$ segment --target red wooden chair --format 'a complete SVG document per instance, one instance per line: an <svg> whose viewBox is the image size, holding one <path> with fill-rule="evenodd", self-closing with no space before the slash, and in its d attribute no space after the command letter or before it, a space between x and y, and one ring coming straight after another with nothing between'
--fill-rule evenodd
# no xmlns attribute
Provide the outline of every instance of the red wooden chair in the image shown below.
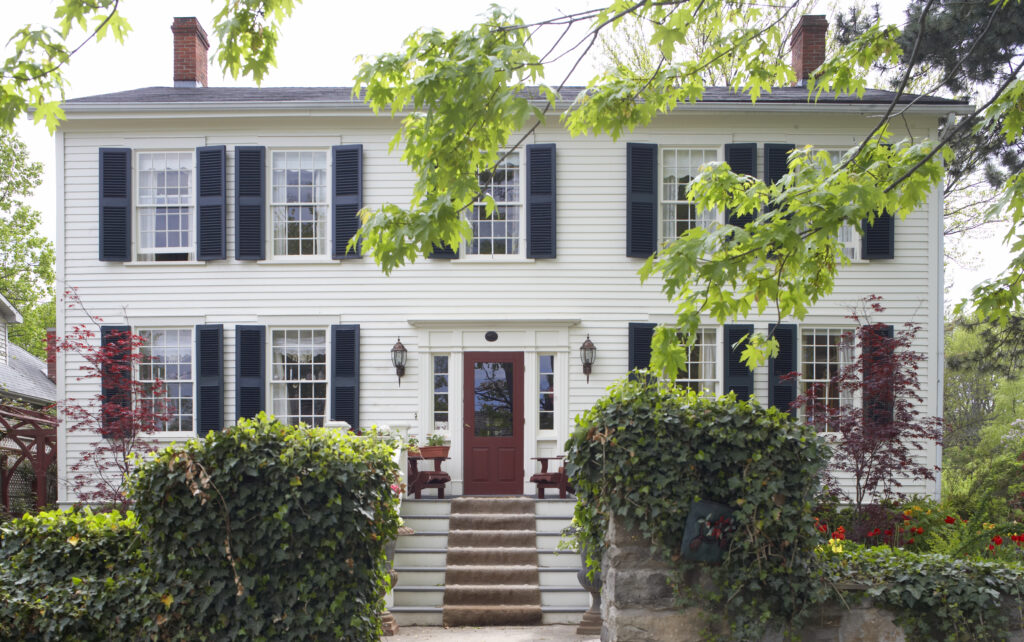
<svg viewBox="0 0 1024 642"><path fill-rule="evenodd" d="M531 476L530 482L537 484L537 496L540 500L545 498L545 490L548 488L554 488L558 489L560 498L566 498L570 489L564 466L559 466L557 472L548 472L548 463L550 459L559 460L564 459L564 455L554 457L535 457L531 459L541 461L541 472Z"/></svg>

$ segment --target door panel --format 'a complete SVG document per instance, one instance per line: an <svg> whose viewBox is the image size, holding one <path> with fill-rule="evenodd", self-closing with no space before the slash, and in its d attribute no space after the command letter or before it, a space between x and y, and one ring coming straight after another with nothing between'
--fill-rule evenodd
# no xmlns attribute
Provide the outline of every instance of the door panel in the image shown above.
<svg viewBox="0 0 1024 642"><path fill-rule="evenodd" d="M465 494L522 494L524 470L523 461L524 416L523 411L523 353L477 353L471 352L464 355L464 444Z"/></svg>

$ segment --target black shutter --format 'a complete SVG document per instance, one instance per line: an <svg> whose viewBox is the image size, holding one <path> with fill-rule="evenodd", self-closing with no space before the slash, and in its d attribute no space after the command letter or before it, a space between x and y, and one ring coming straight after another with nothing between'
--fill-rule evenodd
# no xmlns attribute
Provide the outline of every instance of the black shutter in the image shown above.
<svg viewBox="0 0 1024 642"><path fill-rule="evenodd" d="M740 358L744 345L733 347L741 338L752 335L755 327L749 324L724 325L724 358L725 370L723 380L724 393L735 392L737 399L748 399L754 396L754 373L746 365L741 362Z"/></svg>
<svg viewBox="0 0 1024 642"><path fill-rule="evenodd" d="M780 180L788 172L788 155L796 146L792 144L783 144L767 143L764 145L765 167L765 177L766 183L770 185Z"/></svg>
<svg viewBox="0 0 1024 642"><path fill-rule="evenodd" d="M196 431L199 436L204 436L212 430L217 431L222 429L224 420L223 403L223 325L196 325L196 389L197 393L196 406Z"/></svg>
<svg viewBox="0 0 1024 642"><path fill-rule="evenodd" d="M115 410L108 407L109 403L126 409L131 407L131 394L130 383L132 375L131 370L131 326L100 326L101 347L106 358L101 366L101 391L103 398L102 421L102 437L107 438L116 436L107 431L116 429L123 415Z"/></svg>
<svg viewBox="0 0 1024 642"><path fill-rule="evenodd" d="M526 168L527 172L526 197L527 258L556 258L556 144L535 144L526 146Z"/></svg>
<svg viewBox="0 0 1024 642"><path fill-rule="evenodd" d="M656 326L652 323L629 323L628 330L628 372L637 369L646 369L650 367L651 349L651 343Z"/></svg>
<svg viewBox="0 0 1024 642"><path fill-rule="evenodd" d="M757 164L757 143L733 143L725 145L725 160L734 173L748 175L758 177ZM727 223L741 227L753 221L755 217L754 213L734 217L728 210L725 215Z"/></svg>
<svg viewBox="0 0 1024 642"><path fill-rule="evenodd" d="M876 217L874 224L870 224L865 218L863 222L861 241L861 258L866 260L881 259L894 259L894 226L895 221L893 215L883 212Z"/></svg>
<svg viewBox="0 0 1024 642"><path fill-rule="evenodd" d="M266 328L260 325L238 325L236 329L236 358L235 362L236 372L236 418L252 418L265 408L264 398L265 392L265 370Z"/></svg>
<svg viewBox="0 0 1024 642"><path fill-rule="evenodd" d="M869 329L869 333L879 338L864 346L863 375L864 379L880 379L864 389L863 400L864 415L871 430L891 425L894 419L893 363L891 359L893 347L894 329L892 325L876 324Z"/></svg>
<svg viewBox="0 0 1024 642"><path fill-rule="evenodd" d="M99 261L131 261L131 150L122 148L99 148L99 189L98 200L99 222Z"/></svg>
<svg viewBox="0 0 1024 642"><path fill-rule="evenodd" d="M261 260L265 259L266 165L265 147L260 146L243 146L235 148L235 258L239 260Z"/></svg>
<svg viewBox="0 0 1024 642"><path fill-rule="evenodd" d="M222 260L226 258L226 147L222 145L196 148L197 168L197 229L198 233L197 252L197 260Z"/></svg>
<svg viewBox="0 0 1024 642"><path fill-rule="evenodd" d="M359 431L359 368L360 364L359 339L359 325L331 325L333 359L331 384L333 400L331 411L331 419L335 421L346 421L354 431Z"/></svg>
<svg viewBox="0 0 1024 642"><path fill-rule="evenodd" d="M443 245L441 246L434 246L433 251L429 254L427 258L434 259L454 259L458 258L458 248L453 248L447 245Z"/></svg>
<svg viewBox="0 0 1024 642"><path fill-rule="evenodd" d="M657 248L658 160L658 144L627 143L627 219L626 256L632 257L646 258L654 254Z"/></svg>
<svg viewBox="0 0 1024 642"><path fill-rule="evenodd" d="M334 237L333 244L333 259L357 258L361 256L360 249L347 250L347 244L355 236L360 226L359 212L362 207L362 144L333 146L334 179L332 204Z"/></svg>
<svg viewBox="0 0 1024 642"><path fill-rule="evenodd" d="M797 378L793 377L782 381L782 377L798 369L797 338L797 326L792 324L769 325L769 333L777 339L779 346L778 356L768 359L769 381L769 405L791 414L795 416L795 409L789 408L797 396Z"/></svg>

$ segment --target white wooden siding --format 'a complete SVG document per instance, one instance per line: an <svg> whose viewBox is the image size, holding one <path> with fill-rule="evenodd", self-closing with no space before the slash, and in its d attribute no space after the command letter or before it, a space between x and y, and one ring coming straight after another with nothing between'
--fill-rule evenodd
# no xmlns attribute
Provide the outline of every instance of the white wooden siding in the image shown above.
<svg viewBox="0 0 1024 642"><path fill-rule="evenodd" d="M408 319L493 319L497 328L517 319L579 319L567 326L565 344L558 346L569 374L558 402L561 430L527 445L527 456L559 453L574 416L588 408L627 369L627 323L671 320L674 306L666 301L656 280L641 285L637 272L644 261L625 257L625 142L712 146L733 142L786 142L832 148L852 146L876 121L853 114L675 114L613 142L606 137L572 137L555 125L538 129L532 142L557 144L557 259L510 262L420 260L386 277L371 260L234 261L234 146L325 147L336 144L363 144L363 205L374 208L388 202L407 204L415 178L396 153L386 151L396 124L387 117L346 117L182 118L69 120L57 140L63 192L57 207L65 213L58 229L60 288L75 287L88 312L108 323L141 326L171 315L184 324L224 323L225 425L234 423L235 324L360 324L360 423L408 425L412 434L430 431L429 407L422 392L424 330L411 327ZM221 144L228 146L227 260L184 264L128 264L99 262L97 258L97 149L102 146L169 149ZM935 193L906 220L896 222L895 260L856 263L841 270L834 292L815 307L803 323L816 325L849 325L846 315L868 293L882 294L887 311L875 319L898 327L907 320L924 325L915 347L929 356L920 373L927 415L941 413L941 198ZM59 396L83 399L95 395L95 383L75 381L78 362L70 355L63 360ZM93 435L62 435L63 469L96 439ZM400 387L390 362L389 349L399 335L411 355ZM578 348L588 334L597 347L597 360L588 384L579 365ZM59 307L61 331L87 320L81 309ZM910 117L915 135L934 135L934 117ZM756 396L767 400L767 369L755 372ZM744 318L762 332L776 319L768 313ZM915 484L909 490L934 493L933 484ZM923 456L934 464L937 448L929 444Z"/></svg>

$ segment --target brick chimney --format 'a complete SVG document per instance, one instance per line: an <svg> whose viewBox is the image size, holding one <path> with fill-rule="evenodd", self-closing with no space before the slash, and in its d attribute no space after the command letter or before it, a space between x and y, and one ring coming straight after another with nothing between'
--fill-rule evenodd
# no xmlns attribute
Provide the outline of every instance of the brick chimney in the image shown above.
<svg viewBox="0 0 1024 642"><path fill-rule="evenodd" d="M797 85L805 85L811 73L825 61L826 41L826 34L828 26L827 17L823 15L802 15L794 31L790 42L792 50L792 66L795 72Z"/></svg>
<svg viewBox="0 0 1024 642"><path fill-rule="evenodd" d="M46 328L46 348L47 376L51 381L56 382L56 328Z"/></svg>
<svg viewBox="0 0 1024 642"><path fill-rule="evenodd" d="M209 42L205 31L195 17L175 17L171 26L174 42L174 87L208 87L207 69Z"/></svg>

